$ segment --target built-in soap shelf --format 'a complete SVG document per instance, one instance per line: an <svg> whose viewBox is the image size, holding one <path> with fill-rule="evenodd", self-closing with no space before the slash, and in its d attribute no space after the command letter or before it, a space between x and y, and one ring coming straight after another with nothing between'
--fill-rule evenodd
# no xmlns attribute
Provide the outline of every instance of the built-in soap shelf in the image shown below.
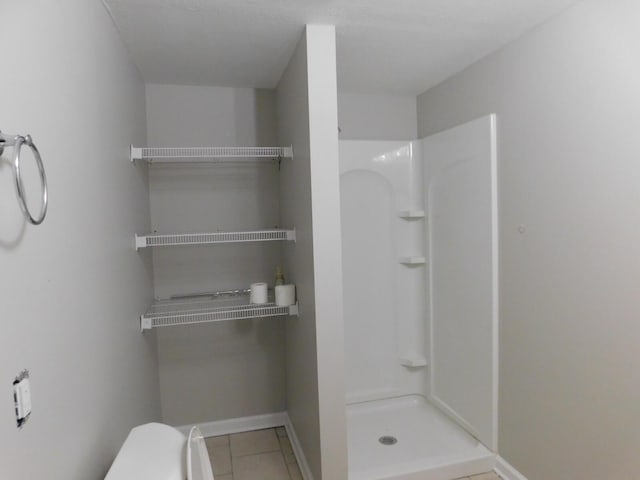
<svg viewBox="0 0 640 480"><path fill-rule="evenodd" d="M161 234L135 235L135 243L136 249L149 247L162 246L197 245L205 245L225 243L259 242L272 241L296 241L296 235L295 229L291 230L274 229L270 230L243 231L235 232L192 233L170 234Z"/></svg>
<svg viewBox="0 0 640 480"><path fill-rule="evenodd" d="M423 265L426 264L426 258L423 256L403 256L399 258L398 262L404 265L411 266Z"/></svg>
<svg viewBox="0 0 640 480"><path fill-rule="evenodd" d="M405 210L403 211L399 211L398 213L398 217L406 220L419 219L425 218L425 211L423 210Z"/></svg>
<svg viewBox="0 0 640 480"><path fill-rule="evenodd" d="M427 359L423 356L418 354L408 354L400 358L400 363L404 366L410 368L422 368L428 365Z"/></svg>
<svg viewBox="0 0 640 480"><path fill-rule="evenodd" d="M218 293L213 293L207 297L202 296L164 300L157 300L146 313L140 316L140 325L142 331L154 328L193 324L247 319L292 316L298 316L298 305L280 306L274 303L254 304L248 303L248 298L244 295L221 299L217 298Z"/></svg>

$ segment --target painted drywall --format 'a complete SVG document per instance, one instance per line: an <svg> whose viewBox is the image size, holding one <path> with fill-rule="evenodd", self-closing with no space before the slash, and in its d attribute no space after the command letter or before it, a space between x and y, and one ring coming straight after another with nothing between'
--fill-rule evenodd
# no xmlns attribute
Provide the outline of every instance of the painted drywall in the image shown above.
<svg viewBox="0 0 640 480"><path fill-rule="evenodd" d="M338 93L339 136L340 140L413 140L417 138L417 100L415 96L387 95L379 95L348 93Z"/></svg>
<svg viewBox="0 0 640 480"><path fill-rule="evenodd" d="M158 331L158 354L163 418L168 424L181 425L283 411L285 407L284 323L280 317L263 319L164 328ZM163 233L254 230L273 227L279 223L278 164L268 160L259 164L223 165L192 164L182 165L154 165L149 168L152 230ZM276 144L275 123L275 91L193 86L147 85L147 117L149 146L272 146ZM280 247L276 242L192 247L156 248L153 253L155 296L166 299L172 295L245 288L254 282L263 281L273 284L280 256Z"/></svg>
<svg viewBox="0 0 640 480"><path fill-rule="evenodd" d="M341 479L347 477L347 463L343 344L344 340L342 301L339 186L337 124L337 94L335 68L335 29L330 26L307 26L277 88L278 136L281 144L293 144L294 158L283 162L281 176L281 217L283 224L296 225L297 243L282 247L284 264L297 288L300 316L286 322L287 409L315 479Z"/></svg>
<svg viewBox="0 0 640 480"><path fill-rule="evenodd" d="M0 87L3 92L0 127L6 133L30 133L41 152L49 185L50 203L47 218L41 226L26 225L18 207L9 160L12 149L7 150L0 163L0 288L2 292L0 353L0 477L6 479L84 480L102 478L132 426L160 418L154 337L140 335L138 318L152 296L149 255L135 253L133 232L149 227L148 194L145 167L133 166L128 160L129 143L145 143L145 87L102 4L83 0L2 2L3 26L0 30L0 42L11 54L4 59ZM31 418L21 431L16 429L11 382L24 367L30 369L33 407ZM32 208L38 210L39 190L30 153L25 153L26 186Z"/></svg>
<svg viewBox="0 0 640 480"><path fill-rule="evenodd" d="M640 89L639 33L640 6L633 0L590 0L582 3L508 47L419 97L419 135L428 135L494 111L498 114L500 209L501 319L500 349L499 454L531 480L564 479L636 478L640 467L640 418L636 413L640 387L633 371L639 360L640 312L638 281L640 274L640 140Z"/></svg>
<svg viewBox="0 0 640 480"><path fill-rule="evenodd" d="M279 143L294 145L294 159L283 161L280 181L281 210L280 217L283 223L292 224L296 227L297 239L295 245L284 245L282 249L282 260L290 282L295 283L300 310L299 317L288 320L286 330L287 388L287 410L315 479L321 477L320 440L316 334L315 297L313 270L313 239L312 234L310 162L308 88L306 35L302 36L277 88L277 122Z"/></svg>
<svg viewBox="0 0 640 480"><path fill-rule="evenodd" d="M336 63L336 30L334 26L311 25L306 28L309 100L311 186L316 324L316 340L318 356L318 384L322 471L322 479L346 478L347 466L347 446L344 368L344 336L341 226L339 160L339 146L337 132L338 111Z"/></svg>

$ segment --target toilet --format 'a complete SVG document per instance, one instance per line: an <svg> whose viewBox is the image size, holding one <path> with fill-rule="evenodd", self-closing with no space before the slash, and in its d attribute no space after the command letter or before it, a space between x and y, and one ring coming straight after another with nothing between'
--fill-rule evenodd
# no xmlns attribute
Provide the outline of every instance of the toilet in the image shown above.
<svg viewBox="0 0 640 480"><path fill-rule="evenodd" d="M198 427L192 427L188 437L172 427L158 423L150 423L133 428L128 435L105 478L107 480L214 480L212 469L204 439Z"/></svg>

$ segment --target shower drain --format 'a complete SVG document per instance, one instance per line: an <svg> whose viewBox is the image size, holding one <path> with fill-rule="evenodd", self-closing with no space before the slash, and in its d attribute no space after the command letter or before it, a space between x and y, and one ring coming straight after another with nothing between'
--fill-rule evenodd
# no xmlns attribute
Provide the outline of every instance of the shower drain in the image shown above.
<svg viewBox="0 0 640 480"><path fill-rule="evenodd" d="M383 436L378 439L378 441L383 445L388 446L395 445L398 441L396 437L390 436Z"/></svg>

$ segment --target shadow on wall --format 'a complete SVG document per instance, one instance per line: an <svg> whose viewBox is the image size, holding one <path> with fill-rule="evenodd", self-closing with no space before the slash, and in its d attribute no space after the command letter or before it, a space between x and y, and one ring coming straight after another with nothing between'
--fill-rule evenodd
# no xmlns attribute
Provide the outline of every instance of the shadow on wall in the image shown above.
<svg viewBox="0 0 640 480"><path fill-rule="evenodd" d="M234 89L234 103L236 146L277 146L276 117L276 94L274 90L266 89ZM279 195L275 194L274 189L279 183L278 167L271 165L262 165L260 170L254 178L256 184L254 189L256 197L255 202L260 218L269 218L271 209L279 210L277 205L271 207L266 204L265 199L269 202L273 201L278 202ZM272 228L277 225L261 225L256 227Z"/></svg>
<svg viewBox="0 0 640 480"><path fill-rule="evenodd" d="M25 234L27 222L20 208L15 190L15 177L13 169L13 165L9 158L12 153L11 147L8 147L0 159L0 217L2 221L0 224L0 248L4 250L14 250L21 242Z"/></svg>

